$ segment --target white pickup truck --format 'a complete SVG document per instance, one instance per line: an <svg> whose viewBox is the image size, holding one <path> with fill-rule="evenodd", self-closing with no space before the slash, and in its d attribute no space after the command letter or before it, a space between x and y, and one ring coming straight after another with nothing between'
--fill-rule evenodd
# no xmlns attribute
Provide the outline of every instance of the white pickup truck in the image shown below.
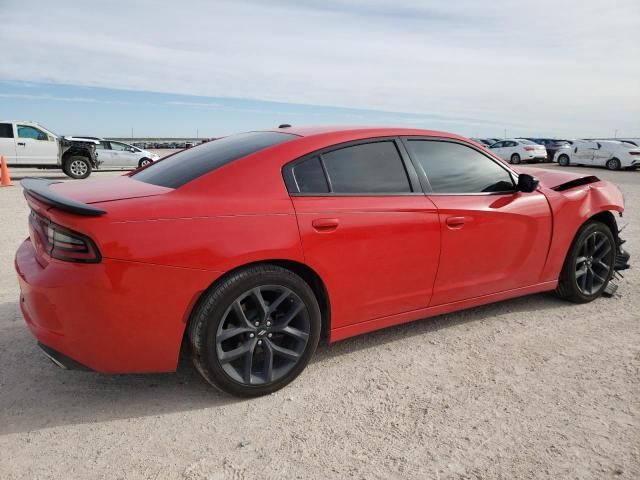
<svg viewBox="0 0 640 480"><path fill-rule="evenodd" d="M62 169L65 174L74 179L88 178L93 169L99 167L100 162L96 153L96 147L100 142L92 139L73 137L61 137L34 122L24 121L0 121L0 155L4 156L9 167L29 167L57 169Z"/></svg>

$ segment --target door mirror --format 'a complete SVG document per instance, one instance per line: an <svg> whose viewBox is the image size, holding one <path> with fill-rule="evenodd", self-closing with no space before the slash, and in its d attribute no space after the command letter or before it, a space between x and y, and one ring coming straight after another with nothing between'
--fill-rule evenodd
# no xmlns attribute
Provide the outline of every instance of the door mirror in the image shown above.
<svg viewBox="0 0 640 480"><path fill-rule="evenodd" d="M523 174L519 174L517 188L518 191L523 192L531 192L535 191L539 184L539 180L535 177L525 173L521 173Z"/></svg>

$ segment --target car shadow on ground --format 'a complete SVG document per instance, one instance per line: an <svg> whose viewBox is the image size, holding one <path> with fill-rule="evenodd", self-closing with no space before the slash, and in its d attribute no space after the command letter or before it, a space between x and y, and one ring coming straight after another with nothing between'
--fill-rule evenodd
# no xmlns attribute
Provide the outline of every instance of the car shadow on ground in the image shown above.
<svg viewBox="0 0 640 480"><path fill-rule="evenodd" d="M54 366L38 349L20 314L17 302L0 304L0 413L0 434L18 433L69 424L91 423L219 407L232 403L254 401L234 398L217 391L206 383L194 369L186 351L181 356L177 372L165 374L127 375L104 375L90 372L66 371ZM439 330L470 322L491 321L504 321L502 315L523 311L532 312L531 321L544 314L544 310L571 306L549 295L542 294L530 296L405 324L342 341L332 345L321 344L312 362L319 363L335 357L365 349L374 348L418 335L428 335Z"/></svg>

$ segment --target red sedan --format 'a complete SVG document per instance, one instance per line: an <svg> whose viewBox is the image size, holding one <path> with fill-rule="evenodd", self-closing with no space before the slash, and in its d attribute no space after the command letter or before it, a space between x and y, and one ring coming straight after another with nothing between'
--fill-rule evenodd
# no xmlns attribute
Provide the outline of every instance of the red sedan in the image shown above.
<svg viewBox="0 0 640 480"><path fill-rule="evenodd" d="M21 289L21 306L25 320L45 352L59 365L112 373L175 371L183 339L189 344L196 367L210 383L232 394L251 396L272 392L292 381L305 367L322 336L330 342L389 326L537 292L552 291L572 302L589 302L616 288L612 281L615 271L626 268L629 255L622 249L614 214L623 212L623 198L616 186L592 176L511 167L481 146L459 136L435 131L371 128L284 128L228 136L181 152L122 177L63 183L28 178L22 182L30 209L30 237L19 247L15 262Z"/></svg>

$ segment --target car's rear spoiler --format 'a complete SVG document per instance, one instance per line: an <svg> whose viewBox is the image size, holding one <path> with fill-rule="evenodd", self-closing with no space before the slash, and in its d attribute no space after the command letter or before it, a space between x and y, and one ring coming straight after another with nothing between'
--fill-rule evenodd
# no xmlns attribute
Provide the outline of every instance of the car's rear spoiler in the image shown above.
<svg viewBox="0 0 640 480"><path fill-rule="evenodd" d="M46 204L57 208L61 210L80 215L89 216L98 216L106 214L107 212L96 207L62 196L51 189L50 185L55 184L60 182L48 180L40 178L26 178L20 181L26 195L29 195L38 200Z"/></svg>

